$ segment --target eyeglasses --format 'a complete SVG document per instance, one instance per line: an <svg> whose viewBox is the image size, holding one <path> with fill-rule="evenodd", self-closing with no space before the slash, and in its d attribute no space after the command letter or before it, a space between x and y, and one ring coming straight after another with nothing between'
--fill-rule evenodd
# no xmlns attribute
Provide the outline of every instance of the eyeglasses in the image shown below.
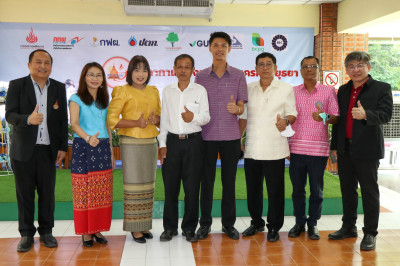
<svg viewBox="0 0 400 266"><path fill-rule="evenodd" d="M348 69L352 71L356 70L356 69L360 70L364 68L365 66L365 64L364 63L360 63L356 65L351 65L347 66Z"/></svg>
<svg viewBox="0 0 400 266"><path fill-rule="evenodd" d="M318 65L305 65L300 67L303 69L317 69L318 67Z"/></svg>
<svg viewBox="0 0 400 266"><path fill-rule="evenodd" d="M99 74L95 75L94 73L90 73L86 75L88 78L93 79L101 79L103 77L102 74Z"/></svg>
<svg viewBox="0 0 400 266"><path fill-rule="evenodd" d="M265 63L267 64L261 63L256 66L260 68L265 68L269 69L273 66L275 65L271 63Z"/></svg>

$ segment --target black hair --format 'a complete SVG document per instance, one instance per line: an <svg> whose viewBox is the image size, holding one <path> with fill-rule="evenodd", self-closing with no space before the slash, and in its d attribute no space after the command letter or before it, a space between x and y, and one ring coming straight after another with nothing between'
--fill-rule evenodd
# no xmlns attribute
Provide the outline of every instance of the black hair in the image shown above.
<svg viewBox="0 0 400 266"><path fill-rule="evenodd" d="M258 64L258 60L261 58L270 58L273 62L274 65L276 65L276 58L273 54L266 52L264 52L260 54L256 57L256 65Z"/></svg>
<svg viewBox="0 0 400 266"><path fill-rule="evenodd" d="M231 38L227 33L223 32L214 32L210 34L209 45L211 46L212 43L215 38L223 38L228 44L230 48L231 45Z"/></svg>

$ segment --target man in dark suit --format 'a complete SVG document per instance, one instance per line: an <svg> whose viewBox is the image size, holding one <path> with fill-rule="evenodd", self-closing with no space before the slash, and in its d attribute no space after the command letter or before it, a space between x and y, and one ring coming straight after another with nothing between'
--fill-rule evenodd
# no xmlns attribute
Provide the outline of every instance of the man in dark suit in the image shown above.
<svg viewBox="0 0 400 266"><path fill-rule="evenodd" d="M328 235L330 239L337 240L352 237L357 237L357 230L356 226L358 197L357 189L359 183L361 188L364 216L363 238L360 246L360 250L371 250L375 249L380 208L379 193L379 187L377 182L379 162L384 156L384 139L381 125L390 121L392 115L393 101L391 88L389 84L375 80L368 74L371 68L370 57L366 52L355 51L347 55L345 62L346 71L351 80L346 84L340 87L338 93L338 100L340 112L339 123L333 126L333 133L331 147L333 156L338 158L338 169L341 188L343 209L342 225L341 229Z"/></svg>
<svg viewBox="0 0 400 266"><path fill-rule="evenodd" d="M46 50L36 50L30 53L28 67L31 74L25 77L10 81L6 103L6 121L12 125L12 132L10 146L11 165L15 176L16 189L18 208L19 230L22 238L17 247L17 252L25 252L31 249L36 231L34 224L34 209L35 189L37 189L38 199L38 231L41 240L46 247L56 247L58 243L51 233L54 226L54 212L55 200L54 196L56 172L55 163L61 163L67 149L68 134L67 125L67 110L65 85L55 80L49 78L52 68L52 57Z"/></svg>

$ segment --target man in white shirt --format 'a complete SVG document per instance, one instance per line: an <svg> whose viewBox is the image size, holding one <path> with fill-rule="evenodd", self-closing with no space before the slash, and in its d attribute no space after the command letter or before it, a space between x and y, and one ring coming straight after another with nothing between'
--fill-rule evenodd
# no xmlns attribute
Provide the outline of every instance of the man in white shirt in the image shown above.
<svg viewBox="0 0 400 266"><path fill-rule="evenodd" d="M240 117L239 123L242 132L246 129L245 154L244 155L245 161L244 165L246 178L248 210L252 219L250 227L243 232L243 236L251 236L258 232L264 231L265 222L262 218L263 202L263 182L265 177L267 187L268 197L267 229L268 227L267 241L274 242L279 239L279 232L284 222L284 180L285 158L290 155L287 137L282 136L280 132L285 131L287 126L293 123L296 119L297 114L293 87L289 84L273 78L277 68L275 55L268 53L260 53L256 59L256 71L261 80L248 84L248 101L246 105L245 111Z"/></svg>
<svg viewBox="0 0 400 266"><path fill-rule="evenodd" d="M175 58L174 65L174 70L179 82L168 85L164 88L162 96L162 105L160 125L160 133L158 137L159 144L163 178L165 190L165 199L163 219L163 223L164 231L160 237L160 241L169 241L178 234L178 197L180 189L180 185L182 180L185 194L185 205L183 221L181 225L182 231L182 235L185 236L187 241L194 242L198 241L195 231L198 223L199 209L199 193L201 177L203 165L203 152L204 146L201 134L201 127L210 121L208 98L207 93L204 87L190 81L191 76L194 71L194 60L190 55L182 54Z"/></svg>

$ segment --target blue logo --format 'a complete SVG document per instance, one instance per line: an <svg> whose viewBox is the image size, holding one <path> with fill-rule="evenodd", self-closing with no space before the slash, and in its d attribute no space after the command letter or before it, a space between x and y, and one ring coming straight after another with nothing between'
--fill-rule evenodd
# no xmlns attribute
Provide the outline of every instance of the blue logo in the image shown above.
<svg viewBox="0 0 400 266"><path fill-rule="evenodd" d="M287 38L283 35L277 34L279 35L275 35L272 39L272 42L271 42L273 49L275 49L277 51L282 51L286 49L288 44L288 42Z"/></svg>

